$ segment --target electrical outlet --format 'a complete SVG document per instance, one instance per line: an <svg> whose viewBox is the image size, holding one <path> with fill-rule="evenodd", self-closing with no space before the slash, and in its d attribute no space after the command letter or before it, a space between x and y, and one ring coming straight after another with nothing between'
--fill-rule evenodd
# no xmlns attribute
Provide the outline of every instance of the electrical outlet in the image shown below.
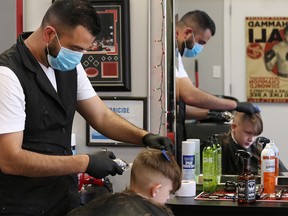
<svg viewBox="0 0 288 216"><path fill-rule="evenodd" d="M219 65L213 65L213 78L220 78L221 76L221 66Z"/></svg>

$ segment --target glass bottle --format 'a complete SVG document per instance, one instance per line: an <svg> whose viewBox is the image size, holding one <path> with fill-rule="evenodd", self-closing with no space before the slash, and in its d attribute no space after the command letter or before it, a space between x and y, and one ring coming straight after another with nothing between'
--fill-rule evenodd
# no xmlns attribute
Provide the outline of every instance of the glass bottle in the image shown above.
<svg viewBox="0 0 288 216"><path fill-rule="evenodd" d="M251 173L251 169L250 164L251 153L248 152L244 150L237 150L237 160L239 157L243 159L243 169L242 174L238 176L237 180L238 196L238 203L252 203L256 202L256 180L255 175Z"/></svg>

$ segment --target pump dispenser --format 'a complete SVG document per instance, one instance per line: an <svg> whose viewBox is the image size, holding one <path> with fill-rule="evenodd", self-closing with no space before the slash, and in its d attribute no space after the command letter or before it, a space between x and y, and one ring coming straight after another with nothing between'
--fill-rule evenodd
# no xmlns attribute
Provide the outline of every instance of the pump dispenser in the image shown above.
<svg viewBox="0 0 288 216"><path fill-rule="evenodd" d="M271 139L270 143L275 153L275 174L276 180L279 174L279 150L274 141L272 140Z"/></svg>
<svg viewBox="0 0 288 216"><path fill-rule="evenodd" d="M270 143L270 139L266 138L267 137L259 136L261 137L257 137L255 141L257 150L260 152L260 155L258 163L258 175L261 175L261 153L266 146L267 143Z"/></svg>
<svg viewBox="0 0 288 216"><path fill-rule="evenodd" d="M255 176L251 173L251 169L250 164L251 153L248 152L244 150L238 150L236 154L237 159L237 163L238 162L239 157L243 159L243 170L241 175L239 175L237 179L238 181L237 185L238 189L238 203L252 203L256 202L256 180Z"/></svg>
<svg viewBox="0 0 288 216"><path fill-rule="evenodd" d="M276 182L275 175L275 153L273 149L273 146L269 143L267 143L265 147L261 153L261 183L264 187L264 191L265 193L269 193L271 194L275 192L275 186Z"/></svg>
<svg viewBox="0 0 288 216"><path fill-rule="evenodd" d="M218 183L217 178L218 169L217 168L217 157L218 159L217 153L217 149L214 148L213 141L210 139L207 146L203 149L202 155L203 173L203 191L208 193L212 193L216 191Z"/></svg>
<svg viewBox="0 0 288 216"><path fill-rule="evenodd" d="M213 145L216 151L217 155L216 161L217 163L217 183L219 184L221 183L222 167L222 148L220 144L219 143L217 136L217 134L215 134L211 137L211 141L213 142Z"/></svg>

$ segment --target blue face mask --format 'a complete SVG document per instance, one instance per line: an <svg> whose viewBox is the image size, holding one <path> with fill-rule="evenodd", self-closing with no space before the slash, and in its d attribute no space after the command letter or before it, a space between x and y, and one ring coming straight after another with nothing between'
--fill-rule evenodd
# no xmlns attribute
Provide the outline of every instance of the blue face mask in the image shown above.
<svg viewBox="0 0 288 216"><path fill-rule="evenodd" d="M192 49L189 49L185 47L184 50L183 56L188 57L188 58L195 57L200 54L203 49L203 45L199 44L200 43L195 43Z"/></svg>
<svg viewBox="0 0 288 216"><path fill-rule="evenodd" d="M49 54L48 44L47 47L47 52L48 50L47 58L49 65L54 69L61 71L66 71L73 70L80 62L82 58L83 54L82 52L74 51L64 47L62 47L58 38L57 33L56 36L59 44L61 48L57 56L58 57L54 57Z"/></svg>
<svg viewBox="0 0 288 216"><path fill-rule="evenodd" d="M192 49L188 49L186 45L186 40L185 42L185 46L184 50L183 55L184 56L189 58L198 56L201 52L203 49L203 45L199 44L200 43L195 42L193 47ZM195 40L194 34L193 33L194 42Z"/></svg>

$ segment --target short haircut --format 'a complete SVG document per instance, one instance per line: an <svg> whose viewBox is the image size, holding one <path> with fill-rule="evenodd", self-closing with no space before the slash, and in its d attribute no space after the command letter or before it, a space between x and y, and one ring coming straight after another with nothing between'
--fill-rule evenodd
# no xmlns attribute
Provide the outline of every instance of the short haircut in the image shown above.
<svg viewBox="0 0 288 216"><path fill-rule="evenodd" d="M131 172L131 182L133 182L137 184L136 179L142 177L138 176L137 177L137 172L145 170L149 170L154 173L157 172L161 174L172 181L172 192L178 191L179 187L180 189L182 176L180 167L179 166L172 156L167 152L166 151L166 157L160 149L143 149L137 156L133 162L133 164ZM149 173L143 173L143 175L148 174L149 176ZM166 158L167 155L168 158Z"/></svg>
<svg viewBox="0 0 288 216"><path fill-rule="evenodd" d="M246 121L248 121L252 123L254 129L255 135L260 135L263 131L263 121L260 113L249 114L240 112L235 112L234 114L233 123L238 124L240 124Z"/></svg>
<svg viewBox="0 0 288 216"><path fill-rule="evenodd" d="M88 0L56 0L49 8L44 16L42 20L41 26L42 28L47 25L50 25L56 28L57 32L61 33L61 31L66 31L74 28L81 24L83 26L94 36L98 35L101 30L101 26L99 17L96 12L95 8L90 4Z"/></svg>
<svg viewBox="0 0 288 216"><path fill-rule="evenodd" d="M210 16L205 12L200 10L196 10L188 12L180 19L179 23L183 23L187 25L187 26L196 25L196 28L203 30L209 29L211 32L212 36L214 36L216 31L216 26L214 22Z"/></svg>

